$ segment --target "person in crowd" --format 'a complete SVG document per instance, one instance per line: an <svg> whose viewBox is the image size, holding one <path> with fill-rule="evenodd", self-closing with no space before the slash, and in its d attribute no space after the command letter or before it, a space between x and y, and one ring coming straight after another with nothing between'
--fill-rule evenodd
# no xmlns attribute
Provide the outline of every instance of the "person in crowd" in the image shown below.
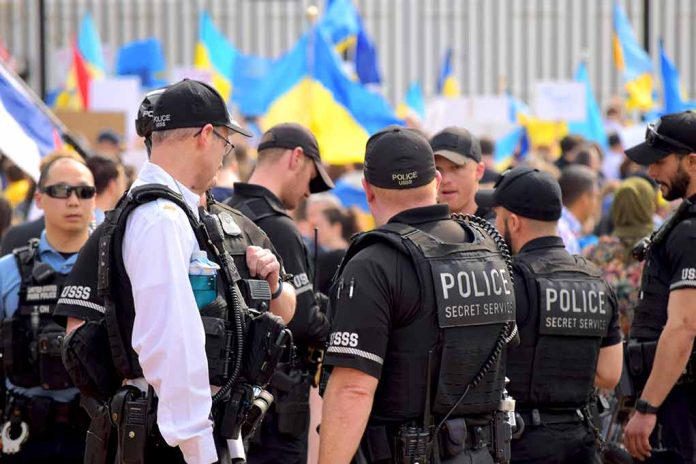
<svg viewBox="0 0 696 464"><path fill-rule="evenodd" d="M593 229L599 212L599 204L600 192L596 174L586 166L572 165L563 169L559 182L562 192L563 206L562 215L559 221L559 233L568 251L572 254L581 254L581 241L588 231Z"/></svg>
<svg viewBox="0 0 696 464"><path fill-rule="evenodd" d="M598 243L590 246L583 251L583 255L601 269L605 280L610 284L616 294L619 311L619 319L623 334L627 337L633 316L633 311L638 302L640 279L644 263L637 261L632 252L635 246L653 231L656 200L655 190L648 181L640 177L632 177L623 181L615 192L611 210L613 229L611 235L601 236Z"/></svg>
<svg viewBox="0 0 696 464"><path fill-rule="evenodd" d="M105 212L113 209L116 205L118 201L127 189L127 181L125 171L122 165L112 159L97 155L91 157L86 160L87 165L93 174L95 181L95 186L97 190L95 214L95 221L97 225L102 223L105 216Z"/></svg>

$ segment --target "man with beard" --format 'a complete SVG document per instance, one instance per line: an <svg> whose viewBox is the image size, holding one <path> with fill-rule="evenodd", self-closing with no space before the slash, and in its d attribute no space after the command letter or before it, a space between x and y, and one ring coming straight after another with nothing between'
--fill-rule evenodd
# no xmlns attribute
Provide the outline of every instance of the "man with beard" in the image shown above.
<svg viewBox="0 0 696 464"><path fill-rule="evenodd" d="M646 261L641 284L640 299L636 308L627 351L629 367L638 398L635 413L625 428L624 442L629 452L638 459L654 462L696 462L696 358L693 354L693 343L696 336L696 205L696 113L689 111L664 116L656 123L648 126L644 142L625 152L631 161L648 167L648 173L659 185L665 199L672 200L683 198L683 202L674 215L657 231L652 235L648 245L642 248Z"/></svg>
<svg viewBox="0 0 696 464"><path fill-rule="evenodd" d="M502 174L494 189L479 191L476 196L477 205L495 208L497 229L503 234L513 255L513 271L516 305L516 319L520 337L520 346L508 353L506 376L511 379L507 389L516 401L516 409L524 420L525 430L521 437L512 441L512 463L599 463L595 431L590 422L590 404L594 387L612 389L618 383L622 366L622 349L616 301L613 291L601 277L601 271L583 258L569 255L556 231L561 212L561 188L550 174L527 167L519 167Z"/></svg>

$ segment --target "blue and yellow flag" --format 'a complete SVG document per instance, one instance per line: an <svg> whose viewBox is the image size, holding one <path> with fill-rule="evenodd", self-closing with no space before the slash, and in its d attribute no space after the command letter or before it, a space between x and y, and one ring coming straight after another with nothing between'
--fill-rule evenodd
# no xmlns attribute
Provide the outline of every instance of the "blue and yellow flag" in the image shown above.
<svg viewBox="0 0 696 464"><path fill-rule="evenodd" d="M359 15L354 5L352 0L334 0L327 3L326 11L317 23L317 27L331 43L335 45L338 53L342 53L356 44L357 36L361 28L361 23Z"/></svg>
<svg viewBox="0 0 696 464"><path fill-rule="evenodd" d="M446 51L438 77L437 86L437 93L446 97L454 97L459 96L460 92L459 85L454 75L452 60L453 53L451 47Z"/></svg>
<svg viewBox="0 0 696 464"><path fill-rule="evenodd" d="M415 80L409 87L404 98L404 100L397 108L396 113L398 117L404 119L409 116L414 115L418 117L421 121L424 120L426 115L425 110L425 101L420 83Z"/></svg>
<svg viewBox="0 0 696 464"><path fill-rule="evenodd" d="M317 138L323 158L329 164L341 164L364 161L365 144L369 135L388 125L400 123L384 98L349 78L342 69L340 60L332 45L320 31L313 29L299 40L295 47L275 63L272 73L256 86L257 99L266 109L262 124L264 129L283 122L297 122L311 129Z"/></svg>
<svg viewBox="0 0 696 464"><path fill-rule="evenodd" d="M660 64L663 87L663 110L664 114L674 113L684 111L688 109L696 107L696 101L687 101L685 90L681 84L678 70L666 54L662 40L660 40Z"/></svg>
<svg viewBox="0 0 696 464"><path fill-rule="evenodd" d="M215 26L209 15L204 11L200 13L199 22L199 39L196 45L194 57L194 68L211 72L212 82L213 87L219 92L227 103L232 95L233 74L235 67L235 62L238 52L226 38L220 32Z"/></svg>
<svg viewBox="0 0 696 464"><path fill-rule="evenodd" d="M628 95L627 108L636 109L643 111L649 111L654 107L653 94L653 80L652 76L653 66L650 56L646 52L639 44L626 14L617 0L614 2L613 23L614 28L613 43L614 60L618 70L622 72L624 84Z"/></svg>
<svg viewBox="0 0 696 464"><path fill-rule="evenodd" d="M118 51L115 70L117 75L135 75L139 77L141 81L141 85L148 88L161 87L166 85L166 81L161 78L161 74L166 71L166 62L160 41L154 37L148 39L129 42L121 47Z"/></svg>
<svg viewBox="0 0 696 464"><path fill-rule="evenodd" d="M586 139L598 143L605 151L608 147L607 138L600 109L592 90L587 68L585 63L581 62L574 77L575 81L583 84L585 88L586 98L586 117L585 121L569 123L568 128L569 133L582 135Z"/></svg>

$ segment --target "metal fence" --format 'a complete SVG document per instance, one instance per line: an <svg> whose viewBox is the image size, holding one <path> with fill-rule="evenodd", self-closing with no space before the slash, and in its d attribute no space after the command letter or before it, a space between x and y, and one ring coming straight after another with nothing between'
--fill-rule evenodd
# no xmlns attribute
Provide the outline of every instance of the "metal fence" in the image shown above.
<svg viewBox="0 0 696 464"><path fill-rule="evenodd" d="M445 50L451 46L454 53L454 70L464 94L496 94L507 86L515 96L528 100L532 82L541 79L570 79L579 61L585 57L595 92L602 103L621 92L620 78L613 63L611 43L613 0L355 0L369 33L377 45L384 79L384 92L392 103L399 103L410 81L421 80L427 96L434 94L437 75ZM169 67L191 65L197 34L198 10L209 11L217 25L242 52L276 57L288 49L307 27L306 8L313 3L323 6L322 0L45 0L46 10L48 88L56 86L61 78L56 51L66 48L85 10L92 13L107 50L115 51L124 42L154 36L162 40ZM659 83L658 40L662 36L667 52L679 70L688 94L694 99L696 92L696 0L621 0L639 39L643 43L646 7L650 49L655 62L656 79ZM39 64L39 0L0 0L0 35L12 53L27 60L31 70L37 71ZM30 82L38 89L38 72L32 72Z"/></svg>

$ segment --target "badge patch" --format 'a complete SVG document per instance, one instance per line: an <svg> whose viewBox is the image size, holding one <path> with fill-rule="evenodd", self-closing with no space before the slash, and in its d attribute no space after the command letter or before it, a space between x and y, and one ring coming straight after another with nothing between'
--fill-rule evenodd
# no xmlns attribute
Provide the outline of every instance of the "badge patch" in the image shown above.
<svg viewBox="0 0 696 464"><path fill-rule="evenodd" d="M219 219L220 219L223 230L226 235L233 236L237 236L241 235L241 229L236 223L233 218L228 212L223 212L218 214Z"/></svg>

